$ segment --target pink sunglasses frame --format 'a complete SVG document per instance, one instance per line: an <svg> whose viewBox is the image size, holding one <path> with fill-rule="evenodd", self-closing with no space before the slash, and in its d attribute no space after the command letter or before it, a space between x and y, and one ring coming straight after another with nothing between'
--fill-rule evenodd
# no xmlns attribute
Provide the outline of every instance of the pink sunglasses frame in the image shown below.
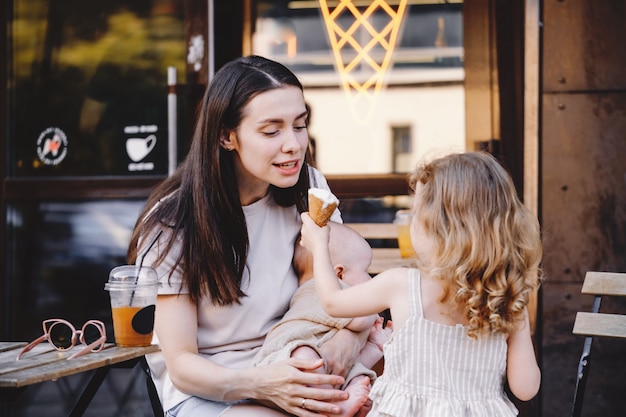
<svg viewBox="0 0 626 417"><path fill-rule="evenodd" d="M92 352L98 352L103 349L106 341L106 329L104 323L99 320L89 320L82 325L81 330L77 330L71 323L63 319L46 319L42 323L44 334L28 344L23 348L17 356L16 360L20 360L23 354L28 352L43 341L48 341L56 350L61 351L69 350L76 346L78 341L86 347L67 358L69 360L86 354ZM72 331L71 346L68 348L57 347L50 339L50 331L56 324L63 324L69 327ZM100 338L88 345L85 341L84 336L84 331L87 325L94 325L100 332Z"/></svg>

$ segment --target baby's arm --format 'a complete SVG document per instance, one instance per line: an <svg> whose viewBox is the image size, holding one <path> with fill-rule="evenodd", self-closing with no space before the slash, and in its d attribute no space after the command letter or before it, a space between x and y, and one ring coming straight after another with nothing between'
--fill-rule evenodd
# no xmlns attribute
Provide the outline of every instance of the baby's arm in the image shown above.
<svg viewBox="0 0 626 417"><path fill-rule="evenodd" d="M507 377L510 390L517 398L523 401L527 401L533 398L539 390L541 378L541 373L537 362L531 337L529 320L527 311L525 311L523 321L518 328L509 335L508 340L507 371Z"/></svg>
<svg viewBox="0 0 626 417"><path fill-rule="evenodd" d="M358 332L369 330L375 325L378 315L373 314L373 315L357 317L352 319L345 327L346 328L353 331Z"/></svg>

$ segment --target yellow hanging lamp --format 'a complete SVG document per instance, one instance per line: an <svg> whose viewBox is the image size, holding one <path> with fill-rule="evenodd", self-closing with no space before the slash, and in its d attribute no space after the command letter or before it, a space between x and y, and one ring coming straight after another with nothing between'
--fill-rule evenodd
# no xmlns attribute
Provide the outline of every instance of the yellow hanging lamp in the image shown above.
<svg viewBox="0 0 626 417"><path fill-rule="evenodd" d="M384 85L386 73L390 64L408 0L398 0L395 9L385 0L373 0L363 8L356 6L352 0L332 1L334 7L329 6L329 0L319 0L321 10L335 60L335 64L352 111L358 121L365 122L371 117L380 91ZM389 19L378 29L374 26L372 16L377 13L387 15ZM341 27L340 20L350 22L347 27Z"/></svg>

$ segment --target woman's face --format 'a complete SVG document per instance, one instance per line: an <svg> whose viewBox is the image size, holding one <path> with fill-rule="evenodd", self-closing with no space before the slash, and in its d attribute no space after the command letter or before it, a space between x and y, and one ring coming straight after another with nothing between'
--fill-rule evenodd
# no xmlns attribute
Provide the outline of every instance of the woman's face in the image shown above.
<svg viewBox="0 0 626 417"><path fill-rule="evenodd" d="M286 86L261 93L252 99L244 108L242 121L236 131L230 133L227 143L235 153L235 164L241 201L244 206L264 197L270 184L282 188L291 187L297 183L304 159L308 142L308 135L305 122L307 113L302 92L298 87Z"/></svg>

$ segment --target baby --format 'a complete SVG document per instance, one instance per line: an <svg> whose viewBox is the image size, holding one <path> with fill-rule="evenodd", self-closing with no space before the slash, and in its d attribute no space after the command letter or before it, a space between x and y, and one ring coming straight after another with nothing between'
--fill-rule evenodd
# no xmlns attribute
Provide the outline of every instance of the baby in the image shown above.
<svg viewBox="0 0 626 417"><path fill-rule="evenodd" d="M321 356L318 348L338 331L343 328L358 332L369 332L368 341L358 356L355 364L346 377L346 382L342 388L351 394L348 399L337 404L342 408L342 416L365 416L369 410L368 393L377 374L370 369L382 358L382 346L389 338L391 334L390 323L383 329L383 318L376 314L352 319L329 317L320 306L315 289L313 278L313 261L311 253L300 244L298 238L294 251L293 266L299 280L299 287L291 301L290 308L282 320L273 327L268 334L264 344L255 359L255 365L259 366L294 357L318 360ZM371 247L356 231L340 223L330 222L330 250L336 275L342 280L344 286L350 286L365 282L371 278L367 271L372 259ZM323 366L314 372L326 373Z"/></svg>

